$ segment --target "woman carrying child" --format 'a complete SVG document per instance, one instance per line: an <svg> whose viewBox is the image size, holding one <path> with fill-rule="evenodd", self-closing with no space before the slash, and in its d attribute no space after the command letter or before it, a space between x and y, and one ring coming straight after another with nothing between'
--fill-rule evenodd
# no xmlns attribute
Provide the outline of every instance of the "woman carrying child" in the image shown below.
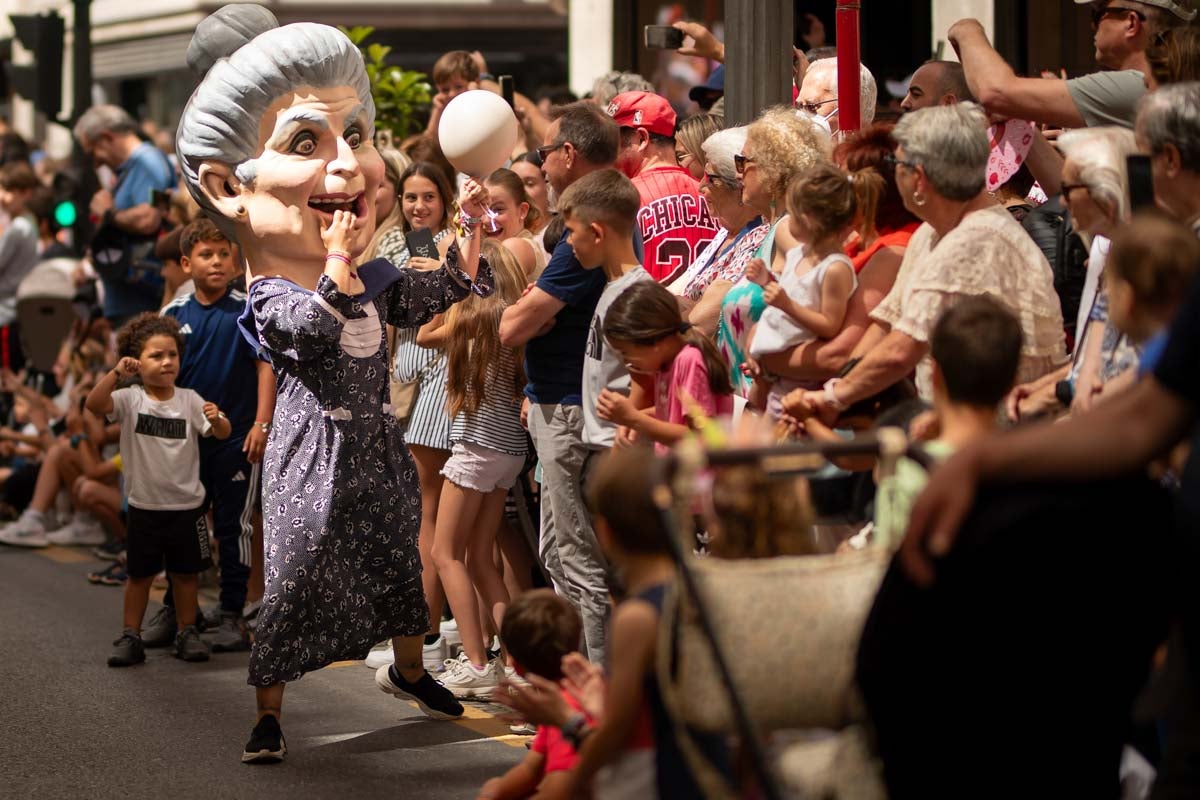
<svg viewBox="0 0 1200 800"><path fill-rule="evenodd" d="M857 289L857 275L842 245L856 220L863 231L873 228L873 212L883 187L883 178L870 168L848 175L832 164L820 164L793 179L787 192L788 228L797 244L787 252L784 269L777 280L761 259L753 259L747 267L747 278L761 286L766 309L750 334L749 352L752 358L788 351L809 341L832 338L841 330L852 293ZM776 418L781 414L780 398L801 384L786 380L772 381L768 399L757 396L768 382L759 380L751 404L767 403L767 411Z"/></svg>

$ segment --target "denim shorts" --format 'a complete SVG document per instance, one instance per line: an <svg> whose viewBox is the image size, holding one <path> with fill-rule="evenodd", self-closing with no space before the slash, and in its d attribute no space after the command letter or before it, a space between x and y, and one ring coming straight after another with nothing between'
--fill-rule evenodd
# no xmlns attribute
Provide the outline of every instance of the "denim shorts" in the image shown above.
<svg viewBox="0 0 1200 800"><path fill-rule="evenodd" d="M513 455L471 443L462 441L452 443L451 454L440 474L457 486L485 493L498 489L508 489L512 487L523 470L526 458L522 455Z"/></svg>

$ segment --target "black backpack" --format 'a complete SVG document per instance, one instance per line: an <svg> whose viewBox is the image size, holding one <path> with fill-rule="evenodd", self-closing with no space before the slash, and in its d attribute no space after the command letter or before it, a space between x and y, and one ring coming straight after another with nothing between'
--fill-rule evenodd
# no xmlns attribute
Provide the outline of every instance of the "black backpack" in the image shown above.
<svg viewBox="0 0 1200 800"><path fill-rule="evenodd" d="M1086 277L1089 252L1081 237L1074 229L1069 212L1064 205L1060 195L1031 210L1025 217L1021 224L1044 254L1053 271L1055 290L1060 300L1065 330L1070 340L1075 341L1075 325Z"/></svg>

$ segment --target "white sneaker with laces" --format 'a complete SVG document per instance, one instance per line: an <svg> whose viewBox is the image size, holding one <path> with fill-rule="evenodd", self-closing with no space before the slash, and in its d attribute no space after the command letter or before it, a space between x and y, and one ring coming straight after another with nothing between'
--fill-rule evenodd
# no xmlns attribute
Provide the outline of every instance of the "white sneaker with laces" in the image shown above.
<svg viewBox="0 0 1200 800"><path fill-rule="evenodd" d="M430 673L435 674L445 669L444 664L448 655L445 637L439 636L437 640L430 644L423 644L422 652L424 668Z"/></svg>
<svg viewBox="0 0 1200 800"><path fill-rule="evenodd" d="M382 666L391 666L394 662L394 651L390 640L388 640L372 649L365 660L365 665L372 670L377 670Z"/></svg>
<svg viewBox="0 0 1200 800"><path fill-rule="evenodd" d="M481 669L474 667L464 655L456 660L445 660L446 671L437 678L456 698L463 699L473 698L488 699L499 684L494 664L490 662Z"/></svg>
<svg viewBox="0 0 1200 800"><path fill-rule="evenodd" d="M42 548L49 546L49 542L46 537L46 530L43 520L39 517L30 516L26 512L18 520L0 529L0 543L21 547Z"/></svg>
<svg viewBox="0 0 1200 800"><path fill-rule="evenodd" d="M72 522L46 535L47 541L52 544L63 546L95 546L106 542L106 535L101 525L89 516L76 515Z"/></svg>

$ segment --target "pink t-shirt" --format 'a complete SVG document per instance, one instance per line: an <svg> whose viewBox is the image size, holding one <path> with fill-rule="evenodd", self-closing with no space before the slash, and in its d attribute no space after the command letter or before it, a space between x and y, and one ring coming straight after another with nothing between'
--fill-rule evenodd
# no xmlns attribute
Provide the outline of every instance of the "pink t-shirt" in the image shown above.
<svg viewBox="0 0 1200 800"><path fill-rule="evenodd" d="M687 345L678 354L670 366L656 375L656 392L655 415L658 419L671 423L688 425L689 417L684 401L684 393L690 396L704 411L711 418L733 414L733 395L714 395L710 387L708 373L702 352L693 345ZM657 444L657 450L669 449Z"/></svg>

